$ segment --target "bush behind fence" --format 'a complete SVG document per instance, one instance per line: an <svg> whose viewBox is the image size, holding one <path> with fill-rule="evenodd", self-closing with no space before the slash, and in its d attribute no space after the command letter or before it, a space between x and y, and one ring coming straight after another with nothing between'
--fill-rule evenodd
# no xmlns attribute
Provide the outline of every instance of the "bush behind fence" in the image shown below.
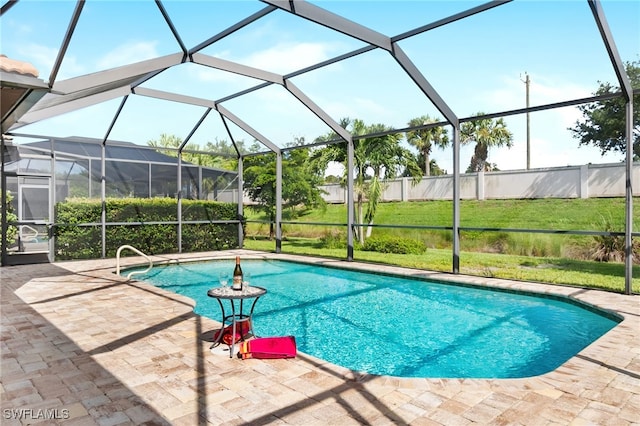
<svg viewBox="0 0 640 426"><path fill-rule="evenodd" d="M174 253L178 251L178 224L156 224L152 222L177 222L177 200L168 198L141 199L132 197L131 199L107 199L106 204L106 222L111 224L106 225L106 257L115 257L118 248L126 244L131 245L148 254L159 254ZM57 260L83 259L95 259L102 257L102 227L98 225L101 221L102 207L100 200L86 199L64 201L56 205L55 248L55 256ZM238 228L237 223L184 223L182 227L182 252L213 251L239 247ZM236 204L196 200L182 200L182 221L233 221L237 219L237 208Z"/></svg>

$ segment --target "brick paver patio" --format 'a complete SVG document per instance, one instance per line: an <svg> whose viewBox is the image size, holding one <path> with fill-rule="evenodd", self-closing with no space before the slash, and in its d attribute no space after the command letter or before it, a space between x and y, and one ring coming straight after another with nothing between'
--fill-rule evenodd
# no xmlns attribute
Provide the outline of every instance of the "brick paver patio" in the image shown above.
<svg viewBox="0 0 640 426"><path fill-rule="evenodd" d="M502 380L456 379L404 379L358 374L301 353L293 360L238 360L209 350L212 332L220 326L217 322L194 314L191 300L142 283L116 276L114 259L0 268L2 306L1 369L2 425L50 424L73 425L169 424L174 425L236 424L347 425L456 425L474 424L519 425L640 425L640 297L584 289L434 273L376 265L376 269L411 275L431 275L441 279L561 294L619 313L625 321L553 372L538 377ZM240 251L197 255L202 257L232 256L285 258L289 256ZM314 262L346 264L337 260L309 259ZM177 255L173 259L194 259L196 255ZM122 262L130 264L141 259L127 258ZM355 262L349 267L372 268Z"/></svg>

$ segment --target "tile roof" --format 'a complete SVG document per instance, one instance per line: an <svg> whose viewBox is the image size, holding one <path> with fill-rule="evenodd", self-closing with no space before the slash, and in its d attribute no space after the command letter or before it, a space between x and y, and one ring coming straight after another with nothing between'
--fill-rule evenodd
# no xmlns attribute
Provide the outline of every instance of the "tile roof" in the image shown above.
<svg viewBox="0 0 640 426"><path fill-rule="evenodd" d="M6 55L0 55L0 70L7 72L33 76L34 77L38 77L39 73L37 69L31 64L27 62L20 61L8 58Z"/></svg>

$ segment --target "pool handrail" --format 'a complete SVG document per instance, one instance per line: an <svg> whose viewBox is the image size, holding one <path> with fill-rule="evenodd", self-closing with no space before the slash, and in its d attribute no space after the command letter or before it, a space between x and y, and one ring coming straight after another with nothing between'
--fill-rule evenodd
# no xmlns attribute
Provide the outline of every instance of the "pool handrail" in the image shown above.
<svg viewBox="0 0 640 426"><path fill-rule="evenodd" d="M129 279L135 274L143 274L148 272L154 266L151 258L136 248L130 245L123 245L118 248L116 255L116 274L120 276L120 255L123 249L129 249L148 260L149 264L146 270L140 271L133 271L128 274L125 278Z"/></svg>
<svg viewBox="0 0 640 426"><path fill-rule="evenodd" d="M37 239L39 235L38 230L28 225L24 224L19 226L19 236L21 241L26 242L37 240ZM24 231L27 230L27 232Z"/></svg>

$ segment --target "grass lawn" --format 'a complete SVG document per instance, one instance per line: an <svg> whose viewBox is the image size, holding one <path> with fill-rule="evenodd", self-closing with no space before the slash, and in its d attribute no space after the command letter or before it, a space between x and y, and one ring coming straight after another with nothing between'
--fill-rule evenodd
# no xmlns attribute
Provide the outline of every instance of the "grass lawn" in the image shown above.
<svg viewBox="0 0 640 426"><path fill-rule="evenodd" d="M619 262L598 262L589 260L587 254L594 242L594 237L551 234L462 231L461 238L460 272L464 274L603 289L619 292L624 292L624 264ZM624 223L624 199L566 199L462 201L461 206L461 226L481 228L510 228L519 229L621 231ZM446 272L452 272L451 235L446 231L439 231L375 227L373 235L408 236L423 240L428 248L424 254L418 255L380 253L356 250L354 254L355 260ZM452 203L445 201L382 203L375 218L377 224L392 225L451 226ZM312 255L345 259L346 249L321 248L317 239L328 232L344 232L344 226L336 226L284 224L282 250L286 253ZM299 217L283 219L293 221L344 224L346 220L346 206L333 205L324 210L313 211ZM264 238L268 233L268 224L248 223L244 248L271 251L275 250L275 242ZM640 294L640 266L633 266L633 291ZM634 209L634 228L637 232L640 225L640 211ZM263 220L261 216L248 210L248 220Z"/></svg>
<svg viewBox="0 0 640 426"><path fill-rule="evenodd" d="M624 264L573 260L562 258L537 257L471 252L461 252L460 273L471 275L576 286L624 292ZM380 263L419 269L447 272L452 272L452 254L450 250L438 249L428 249L424 255L412 255L381 253L356 250L353 258L358 261ZM346 259L346 249L325 249L316 247L317 243L315 239L294 238L282 242L283 253L317 256L342 259ZM275 250L275 241L247 238L243 248L270 252ZM633 266L633 293L640 293L640 266Z"/></svg>

